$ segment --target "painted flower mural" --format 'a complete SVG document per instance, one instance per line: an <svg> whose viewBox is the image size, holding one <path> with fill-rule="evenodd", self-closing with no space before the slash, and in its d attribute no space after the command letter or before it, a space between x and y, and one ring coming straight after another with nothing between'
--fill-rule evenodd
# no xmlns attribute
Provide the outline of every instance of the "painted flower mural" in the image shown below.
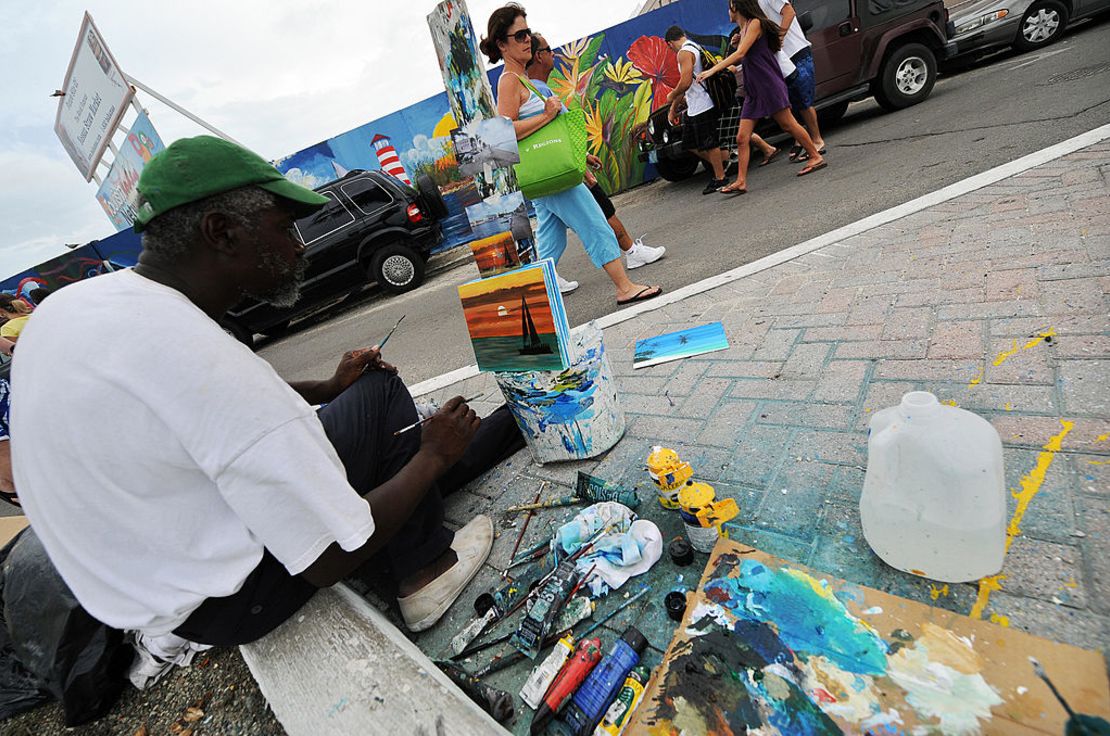
<svg viewBox="0 0 1110 736"><path fill-rule="evenodd" d="M652 82L652 111L666 104L666 97L677 85L680 79L676 55L662 38L654 36L641 36L632 43L627 54L628 58L636 68Z"/></svg>
<svg viewBox="0 0 1110 736"><path fill-rule="evenodd" d="M652 111L665 103L666 94L677 83L678 75L673 54L660 38L655 39L670 56L671 66L667 67L661 55L657 61L658 73L653 77L637 61L634 49L643 47L644 36L636 40L641 46L628 49L626 56L601 54L606 34L599 34L575 42L557 51L555 68L548 81L550 87L569 107L582 109L585 113L589 151L599 157L603 166L596 174L606 191L615 193L643 181L645 163L639 160L637 138ZM667 75L673 67L673 78Z"/></svg>

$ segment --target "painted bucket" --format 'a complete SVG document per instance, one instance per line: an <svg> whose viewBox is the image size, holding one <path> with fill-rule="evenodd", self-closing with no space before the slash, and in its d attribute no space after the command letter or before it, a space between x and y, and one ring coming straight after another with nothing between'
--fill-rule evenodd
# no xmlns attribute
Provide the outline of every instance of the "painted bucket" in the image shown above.
<svg viewBox="0 0 1110 736"><path fill-rule="evenodd" d="M572 331L571 355L576 357L572 367L559 371L495 372L494 376L536 462L543 463L592 458L612 448L625 433L626 422L618 400L617 389L600 330L593 322Z"/></svg>
<svg viewBox="0 0 1110 736"><path fill-rule="evenodd" d="M719 526L703 526L701 521L697 517L697 513L706 506L712 504L715 498L715 489L708 484L701 482L688 481L678 492L678 502L680 506L680 515L683 521L688 538L692 547L699 552L707 553L711 552L720 535Z"/></svg>

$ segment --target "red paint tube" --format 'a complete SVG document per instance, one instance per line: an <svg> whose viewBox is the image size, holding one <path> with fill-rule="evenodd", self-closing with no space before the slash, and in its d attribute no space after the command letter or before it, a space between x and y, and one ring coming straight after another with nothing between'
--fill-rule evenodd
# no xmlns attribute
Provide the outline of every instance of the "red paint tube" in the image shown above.
<svg viewBox="0 0 1110 736"><path fill-rule="evenodd" d="M597 638L581 640L573 656L564 665L549 688L531 724L530 733L534 736L541 733L551 718L558 713L571 698L579 686L586 678L601 658L601 641Z"/></svg>

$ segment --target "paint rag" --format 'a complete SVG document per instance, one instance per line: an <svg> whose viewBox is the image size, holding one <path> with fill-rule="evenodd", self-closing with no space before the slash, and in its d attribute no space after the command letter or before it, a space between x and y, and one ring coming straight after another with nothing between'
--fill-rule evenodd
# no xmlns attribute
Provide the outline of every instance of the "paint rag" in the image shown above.
<svg viewBox="0 0 1110 736"><path fill-rule="evenodd" d="M577 568L583 575L596 566L586 584L594 597L605 595L612 589L618 589L629 579L650 569L661 557L663 544L660 530L652 521L638 518L630 508L615 502L601 502L582 510L573 519L558 530L554 541L565 553L572 554L603 530L609 530L596 540L591 550L577 560Z"/></svg>

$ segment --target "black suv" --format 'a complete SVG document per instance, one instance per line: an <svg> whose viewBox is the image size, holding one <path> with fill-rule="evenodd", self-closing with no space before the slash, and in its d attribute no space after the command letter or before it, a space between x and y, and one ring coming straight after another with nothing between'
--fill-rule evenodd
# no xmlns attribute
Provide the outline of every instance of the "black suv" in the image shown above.
<svg viewBox="0 0 1110 736"><path fill-rule="evenodd" d="M816 79L816 105L821 125L831 124L843 116L850 102L873 96L886 110L897 110L921 102L930 94L937 78L937 60L955 56L957 46L950 39L955 33L942 0L792 0L800 24L812 46ZM652 114L640 143L640 159L654 162L662 178L672 182L687 178L695 173L699 160L682 146L682 128L668 124L666 104ZM734 149L738 109L721 116L722 145ZM720 37L697 38L693 39L717 53ZM756 130L769 135L779 132L775 124L764 121Z"/></svg>
<svg viewBox="0 0 1110 736"><path fill-rule="evenodd" d="M388 292L401 293L417 288L424 280L426 261L431 251L444 238L438 222L447 215L447 208L434 182L428 176L418 176L415 189L380 171L353 170L340 179L315 189L331 201L312 216L298 220L296 226L306 247L308 270L298 302L292 308L279 308L251 299L244 300L229 311L221 321L225 330L246 344L252 345L254 332L273 336L283 333L291 321L327 306L373 282Z"/></svg>

